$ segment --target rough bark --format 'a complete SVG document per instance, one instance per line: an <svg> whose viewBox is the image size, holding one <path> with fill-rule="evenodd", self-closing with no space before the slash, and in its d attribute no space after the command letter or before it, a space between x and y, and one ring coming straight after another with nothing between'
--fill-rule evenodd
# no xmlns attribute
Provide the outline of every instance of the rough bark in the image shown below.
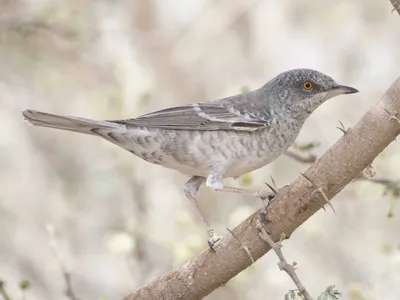
<svg viewBox="0 0 400 300"><path fill-rule="evenodd" d="M375 157L395 139L400 133L400 76L387 91L380 101L367 112L362 119L308 169L305 173L318 187L322 188L329 199L335 196L366 167L371 164ZM124 298L124 300L147 299L201 299L248 267L252 262L240 243L228 232L216 247L216 253L207 249L182 266L158 278ZM267 225L274 241L279 240L280 235L284 233L288 236L326 203L320 193L312 193L315 189L307 179L300 175L290 186L280 189L278 195L268 208L267 219L271 221ZM271 250L259 236L259 232L256 226L256 221L259 217L259 210L236 227L233 232L243 245L247 246L252 256L256 260Z"/></svg>

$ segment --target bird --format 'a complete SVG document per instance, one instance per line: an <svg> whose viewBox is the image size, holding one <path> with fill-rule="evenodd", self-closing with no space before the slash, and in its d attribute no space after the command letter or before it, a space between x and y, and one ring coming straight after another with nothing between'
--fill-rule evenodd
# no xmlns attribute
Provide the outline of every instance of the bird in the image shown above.
<svg viewBox="0 0 400 300"><path fill-rule="evenodd" d="M211 101L201 102L166 108L133 118L117 120L95 120L87 118L59 115L27 109L21 112L26 120L36 126L53 128L98 136L130 152L145 161L171 169L190 176L189 180L184 184L183 191L192 204L207 232L209 245L211 249L220 239L201 211L197 201L198 189L205 183L210 190L251 195L265 200L266 192L225 186L223 182L223 178L235 178L270 164L286 151L294 142L307 118L322 104L329 99L344 94L350 94L360 92L352 87L338 84L329 76L316 70L303 68L285 71L274 77L258 89Z"/></svg>

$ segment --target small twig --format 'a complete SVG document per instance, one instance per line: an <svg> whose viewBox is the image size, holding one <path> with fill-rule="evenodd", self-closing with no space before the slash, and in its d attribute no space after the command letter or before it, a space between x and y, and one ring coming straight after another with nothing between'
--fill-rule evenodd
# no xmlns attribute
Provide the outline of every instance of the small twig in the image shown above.
<svg viewBox="0 0 400 300"><path fill-rule="evenodd" d="M314 186L315 190L314 192L321 194L325 201L331 208L336 215L336 212L333 206L326 195L322 188L315 184L308 176L303 173L300 172L301 175L306 179Z"/></svg>
<svg viewBox="0 0 400 300"><path fill-rule="evenodd" d="M80 300L80 298L76 296L76 295L72 287L71 279L71 275L70 274L67 270L59 254L58 249L58 242L52 224L46 224L46 229L48 233L50 241L50 246L52 247L53 251L55 257L58 262L62 272L66 286L65 295L71 300Z"/></svg>
<svg viewBox="0 0 400 300"><path fill-rule="evenodd" d="M279 268L287 273L295 284L298 289L306 300L311 300L313 299L304 286L301 282L296 273L293 265L288 264L281 250L281 242L275 243L272 239L268 234L263 224L258 220L257 221L256 226L259 231L259 235L261 239L267 243L274 251L277 255L280 261L278 264Z"/></svg>
<svg viewBox="0 0 400 300"><path fill-rule="evenodd" d="M236 239L241 246L242 248L246 253L252 262L253 264L255 261L248 247L242 243L236 235L228 228L226 228L229 233Z"/></svg>
<svg viewBox="0 0 400 300"><path fill-rule="evenodd" d="M6 291L4 285L5 287L5 285L4 281L1 281L0 279L0 294L3 298L5 300L11 300L11 299Z"/></svg>
<svg viewBox="0 0 400 300"><path fill-rule="evenodd" d="M289 150L286 150L284 154L289 157L301 163L313 163L316 161L317 157L314 155L310 153L309 153L307 157L304 157L300 155Z"/></svg>

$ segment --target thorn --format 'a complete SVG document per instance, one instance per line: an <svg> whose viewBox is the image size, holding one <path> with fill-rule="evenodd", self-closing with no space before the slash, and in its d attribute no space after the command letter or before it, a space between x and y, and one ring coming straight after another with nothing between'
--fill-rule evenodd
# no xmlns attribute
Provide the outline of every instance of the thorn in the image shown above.
<svg viewBox="0 0 400 300"><path fill-rule="evenodd" d="M390 113L387 109L383 108L384 111L387 112L390 117L391 120L395 120L396 121L400 124L400 119L398 117L397 118L395 114Z"/></svg>
<svg viewBox="0 0 400 300"><path fill-rule="evenodd" d="M347 134L349 130L350 129L346 129L343 123L339 120L338 122L340 123L340 127L335 127L338 129L342 132L344 136L347 135Z"/></svg>
<svg viewBox="0 0 400 300"><path fill-rule="evenodd" d="M266 182L265 183L276 196L278 193L275 189L275 188L271 186L271 185Z"/></svg>
<svg viewBox="0 0 400 300"><path fill-rule="evenodd" d="M271 176L270 176L272 183L273 187L276 188L277 186L275 181L273 177Z"/></svg>
<svg viewBox="0 0 400 300"><path fill-rule="evenodd" d="M333 206L326 195L322 188L318 187L308 176L303 173L300 172L301 175L306 179L314 186L315 190L314 192L319 192L317 193L321 194L325 201L331 208L335 214L336 216L336 212Z"/></svg>
<svg viewBox="0 0 400 300"><path fill-rule="evenodd" d="M229 233L234 237L241 246L242 248L246 253L252 262L253 264L255 261L248 247L242 243L236 235L228 228L226 228Z"/></svg>

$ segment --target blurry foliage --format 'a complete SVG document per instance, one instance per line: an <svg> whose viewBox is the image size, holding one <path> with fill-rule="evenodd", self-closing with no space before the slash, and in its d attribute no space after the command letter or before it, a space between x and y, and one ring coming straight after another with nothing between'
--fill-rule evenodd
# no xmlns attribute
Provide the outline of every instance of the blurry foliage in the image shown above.
<svg viewBox="0 0 400 300"><path fill-rule="evenodd" d="M348 290L349 300L370 300L375 299L366 295L367 293L365 289L361 285L353 283L348 288Z"/></svg>
<svg viewBox="0 0 400 300"><path fill-rule="evenodd" d="M329 285L326 289L317 299L318 300L336 300L340 298L341 297L341 293L337 290L336 290L334 285ZM293 289L291 290L290 290L285 294L284 299L287 300L295 300L306 299L298 289Z"/></svg>
<svg viewBox="0 0 400 300"><path fill-rule="evenodd" d="M240 90L241 93L246 93L250 91L250 88L247 86L242 86Z"/></svg>
<svg viewBox="0 0 400 300"><path fill-rule="evenodd" d="M326 288L326 290L316 299L319 300L336 300L340 298L341 297L341 293L337 290L335 289L335 285L331 285Z"/></svg>
<svg viewBox="0 0 400 300"><path fill-rule="evenodd" d="M240 185L245 186L243 187L250 186L253 182L253 177L251 173L247 173L241 176L240 177Z"/></svg>
<svg viewBox="0 0 400 300"><path fill-rule="evenodd" d="M25 291L29 289L31 286L30 282L26 280L22 280L24 281L21 281L19 285L20 289Z"/></svg>
<svg viewBox="0 0 400 300"><path fill-rule="evenodd" d="M297 290L299 289L291 289L293 290L289 290L288 293L285 294L284 299L287 300L294 300L299 299L300 296L300 299L303 299L303 297L301 297L301 293Z"/></svg>
<svg viewBox="0 0 400 300"><path fill-rule="evenodd" d="M29 290L31 287L31 285L29 281L27 280L22 280L19 284L19 289L21 290L23 297L22 299L25 299L25 292ZM5 289L5 282L2 280L0 280L0 296L2 296L3 300L12 300L12 299Z"/></svg>
<svg viewBox="0 0 400 300"><path fill-rule="evenodd" d="M396 198L400 197L400 181L392 181L390 182L389 182L385 185L385 189L383 193L383 195L389 195Z"/></svg>

